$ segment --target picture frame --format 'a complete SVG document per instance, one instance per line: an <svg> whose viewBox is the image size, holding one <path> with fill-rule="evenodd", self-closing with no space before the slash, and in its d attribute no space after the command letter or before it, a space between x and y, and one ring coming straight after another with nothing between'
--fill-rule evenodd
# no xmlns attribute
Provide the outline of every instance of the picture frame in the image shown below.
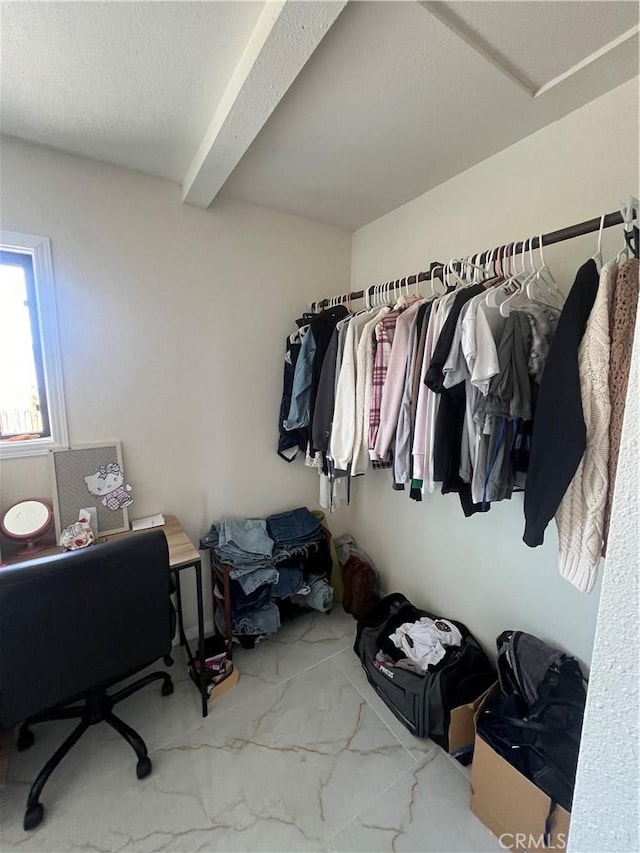
<svg viewBox="0 0 640 853"><path fill-rule="evenodd" d="M117 441L77 445L71 447L49 451L53 489L53 499L56 534L58 541L63 529L78 521L80 509L96 506L98 530L94 532L97 537L128 531L130 527L127 506L121 506L116 509L110 508L105 503L109 496L104 497L96 492L92 493L85 478L95 481L100 478L99 472L117 466L124 475L121 443Z"/></svg>

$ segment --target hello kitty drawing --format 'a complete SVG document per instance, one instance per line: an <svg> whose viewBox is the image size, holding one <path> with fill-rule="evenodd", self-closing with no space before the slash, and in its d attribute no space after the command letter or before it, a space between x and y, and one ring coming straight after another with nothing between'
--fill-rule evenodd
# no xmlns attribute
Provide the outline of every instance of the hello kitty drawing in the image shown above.
<svg viewBox="0 0 640 853"><path fill-rule="evenodd" d="M83 478L91 494L102 498L101 503L109 509L115 511L125 508L133 503L133 499L131 495L131 486L124 483L124 475L117 463L109 463L101 466L96 473Z"/></svg>

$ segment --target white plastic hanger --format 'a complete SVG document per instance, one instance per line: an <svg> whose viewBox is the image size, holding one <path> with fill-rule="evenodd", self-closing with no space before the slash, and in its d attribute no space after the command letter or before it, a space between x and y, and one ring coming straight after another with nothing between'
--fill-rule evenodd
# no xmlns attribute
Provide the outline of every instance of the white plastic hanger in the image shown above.
<svg viewBox="0 0 640 853"><path fill-rule="evenodd" d="M639 202L637 198L630 196L628 202L621 205L620 212L622 216L624 233L632 230L634 220L638 218ZM627 243L626 238L623 247L616 257L616 263L620 264L624 258L626 261L631 255L631 250Z"/></svg>
<svg viewBox="0 0 640 853"><path fill-rule="evenodd" d="M533 261L532 246L533 238L526 238L522 243L522 269L518 271L516 265L516 274L514 279L517 286L513 293L508 296L500 305L500 312L503 317L508 317L511 310L534 301L529 294L529 285L537 274ZM527 270L526 261L527 250L528 251L531 264L531 270Z"/></svg>
<svg viewBox="0 0 640 853"><path fill-rule="evenodd" d="M538 247L540 255L541 265L528 283L526 288L527 296L534 301L542 302L544 304L550 304L556 307L561 308L564 302L564 298L562 293L559 289L551 272L544 259L542 235L538 236ZM536 296L535 290L537 286L541 292Z"/></svg>
<svg viewBox="0 0 640 853"><path fill-rule="evenodd" d="M501 271L497 274L504 280L488 291L485 300L485 304L492 308L498 308L505 297L504 292L505 286L508 282L506 271L506 257L508 253L508 245L501 247L502 251L498 250L496 258L496 265L499 261Z"/></svg>
<svg viewBox="0 0 640 853"><path fill-rule="evenodd" d="M444 276L444 267L441 265L436 265L430 270L428 279L430 290L426 298L429 300L441 295L447 291L443 281L442 283L443 289L439 292L436 291L435 283L437 278L436 272L439 268Z"/></svg>
<svg viewBox="0 0 640 853"><path fill-rule="evenodd" d="M605 218L606 214L603 213L601 217L598 235L597 251L592 258L596 264L599 273L600 272L603 264L602 245L602 238Z"/></svg>

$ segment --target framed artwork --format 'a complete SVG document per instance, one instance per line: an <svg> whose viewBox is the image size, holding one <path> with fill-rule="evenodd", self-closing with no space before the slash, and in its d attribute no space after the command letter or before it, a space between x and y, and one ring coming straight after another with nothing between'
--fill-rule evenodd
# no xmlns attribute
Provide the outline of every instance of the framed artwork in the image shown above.
<svg viewBox="0 0 640 853"><path fill-rule="evenodd" d="M62 530L77 521L81 509L95 506L97 510L97 537L129 530L128 508L133 502L131 487L125 480L120 441L101 444L82 445L67 449L50 451L53 486L54 510L57 538L59 539Z"/></svg>

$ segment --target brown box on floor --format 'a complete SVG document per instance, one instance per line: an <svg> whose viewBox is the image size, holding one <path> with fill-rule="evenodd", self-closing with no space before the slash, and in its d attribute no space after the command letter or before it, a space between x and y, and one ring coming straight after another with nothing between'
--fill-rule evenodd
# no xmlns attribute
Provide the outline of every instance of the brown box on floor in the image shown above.
<svg viewBox="0 0 640 853"><path fill-rule="evenodd" d="M494 684L473 701L455 708L451 710L448 734L449 752L452 756L457 757L472 751L475 738L475 720L477 712L486 697L493 689Z"/></svg>
<svg viewBox="0 0 640 853"><path fill-rule="evenodd" d="M498 838L505 849L510 849L515 853L531 853L540 849L566 850L570 819L570 813L560 806L556 806L550 822L551 839L544 840L546 822L551 808L551 798L511 765L476 733L471 777L471 810Z"/></svg>

